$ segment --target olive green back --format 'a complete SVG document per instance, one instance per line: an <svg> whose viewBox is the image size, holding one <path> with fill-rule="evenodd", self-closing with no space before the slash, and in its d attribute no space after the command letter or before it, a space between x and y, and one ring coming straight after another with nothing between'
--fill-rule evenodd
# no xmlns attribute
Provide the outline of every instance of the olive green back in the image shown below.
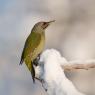
<svg viewBox="0 0 95 95"><path fill-rule="evenodd" d="M29 55L33 55L32 54L36 48L39 44L39 42L41 39L41 34L35 32L31 32L31 33L26 40L25 44L22 55L22 57L23 61L25 58L31 56Z"/></svg>

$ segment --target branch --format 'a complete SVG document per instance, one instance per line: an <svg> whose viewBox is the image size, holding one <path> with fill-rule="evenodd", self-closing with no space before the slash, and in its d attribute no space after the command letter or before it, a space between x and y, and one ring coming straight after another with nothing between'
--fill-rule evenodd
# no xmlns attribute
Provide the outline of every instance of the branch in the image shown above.
<svg viewBox="0 0 95 95"><path fill-rule="evenodd" d="M95 60L91 60L89 61L82 62L80 61L76 61L68 62L67 64L63 64L62 67L65 71L70 71L80 69L88 70L92 68L95 68Z"/></svg>
<svg viewBox="0 0 95 95"><path fill-rule="evenodd" d="M74 62L76 61L70 62L66 61L65 58L62 57L58 51L53 49L49 49L49 50L44 51L41 55L39 62L39 64L36 68L35 66L36 75L37 79L41 82L43 87L47 93L49 95L86 95L78 91L71 81L66 77L64 72L62 68L61 67L62 65L65 70L70 69L71 69L71 65L73 68L75 68L77 66L75 66L76 63ZM39 79L40 77L41 81Z"/></svg>

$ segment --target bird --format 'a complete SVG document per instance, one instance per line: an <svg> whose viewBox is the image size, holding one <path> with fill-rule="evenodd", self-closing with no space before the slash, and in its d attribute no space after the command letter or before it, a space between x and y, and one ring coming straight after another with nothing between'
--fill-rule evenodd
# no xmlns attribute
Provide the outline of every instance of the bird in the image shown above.
<svg viewBox="0 0 95 95"><path fill-rule="evenodd" d="M21 57L20 63L19 64L25 63L31 73L32 78L33 82L34 84L35 82L35 72L34 65L37 65L38 64L36 60L38 56L40 59L40 54L41 54L44 48L45 44L45 31L46 29L51 23L55 21L56 20L51 20L53 21L47 21L49 22L43 21L39 22L35 24L31 31L31 32L27 38L25 42Z"/></svg>

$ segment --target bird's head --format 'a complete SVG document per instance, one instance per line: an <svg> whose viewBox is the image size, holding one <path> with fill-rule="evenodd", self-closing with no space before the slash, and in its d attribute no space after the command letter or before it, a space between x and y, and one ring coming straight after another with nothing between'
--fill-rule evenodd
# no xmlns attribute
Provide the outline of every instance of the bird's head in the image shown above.
<svg viewBox="0 0 95 95"><path fill-rule="evenodd" d="M55 20L51 20L53 21L46 22L42 21L43 22L39 22L35 24L34 28L39 29L45 30L52 22L55 22Z"/></svg>

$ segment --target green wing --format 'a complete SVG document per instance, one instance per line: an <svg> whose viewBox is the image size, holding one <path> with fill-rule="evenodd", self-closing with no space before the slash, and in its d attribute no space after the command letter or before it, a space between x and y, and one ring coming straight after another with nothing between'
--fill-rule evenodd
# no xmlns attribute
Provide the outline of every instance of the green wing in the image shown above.
<svg viewBox="0 0 95 95"><path fill-rule="evenodd" d="M40 34L35 32L31 32L31 33L26 40L22 54L20 64L22 64L25 58L31 54L33 51L34 53L35 48L39 45L41 39L41 35Z"/></svg>

